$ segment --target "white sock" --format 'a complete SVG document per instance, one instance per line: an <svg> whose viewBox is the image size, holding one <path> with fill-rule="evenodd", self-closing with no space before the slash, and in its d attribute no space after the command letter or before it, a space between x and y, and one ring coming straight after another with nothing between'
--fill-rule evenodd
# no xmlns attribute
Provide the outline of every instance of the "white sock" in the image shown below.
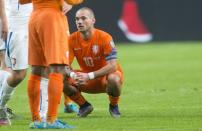
<svg viewBox="0 0 202 131"><path fill-rule="evenodd" d="M11 76L11 73L7 71L1 70L0 71L0 97L1 99L2 92L2 88L3 82L7 79L10 74Z"/></svg>
<svg viewBox="0 0 202 131"><path fill-rule="evenodd" d="M15 88L16 87L12 87L8 85L7 80L8 79L4 80L2 87L2 94L0 98L0 106L1 110L3 107L4 109L7 103L11 98L12 94L13 95Z"/></svg>
<svg viewBox="0 0 202 131"><path fill-rule="evenodd" d="M42 121L46 121L46 117L48 108L48 79L44 78L41 78L40 87L41 98L40 101L41 101L40 104L40 115L42 119Z"/></svg>
<svg viewBox="0 0 202 131"><path fill-rule="evenodd" d="M0 102L3 94L3 85L4 83L11 74L10 72L4 70L0 70Z"/></svg>

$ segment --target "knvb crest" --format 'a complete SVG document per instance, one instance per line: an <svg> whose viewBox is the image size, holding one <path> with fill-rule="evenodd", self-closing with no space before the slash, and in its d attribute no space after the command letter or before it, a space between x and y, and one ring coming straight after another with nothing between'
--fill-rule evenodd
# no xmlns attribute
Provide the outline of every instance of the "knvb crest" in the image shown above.
<svg viewBox="0 0 202 131"><path fill-rule="evenodd" d="M92 47L92 52L95 54L97 54L99 50L99 46L96 44L95 43Z"/></svg>

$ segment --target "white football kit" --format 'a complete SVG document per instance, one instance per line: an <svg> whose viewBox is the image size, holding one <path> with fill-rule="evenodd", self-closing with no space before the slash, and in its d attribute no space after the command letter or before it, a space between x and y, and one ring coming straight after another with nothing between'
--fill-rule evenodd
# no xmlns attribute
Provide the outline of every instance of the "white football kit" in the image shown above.
<svg viewBox="0 0 202 131"><path fill-rule="evenodd" d="M28 23L29 17L31 14L32 8L32 4L28 4L22 5L19 4L18 0L6 0L6 10L8 19L9 31L7 39L5 43L6 52L5 59L6 65L14 70L17 70L24 69L28 68Z"/></svg>
<svg viewBox="0 0 202 131"><path fill-rule="evenodd" d="M6 40L4 44L3 40L0 44L0 50L6 50L5 59L6 65L12 69L13 70L19 70L28 68L28 24L29 18L31 14L32 8L32 3L28 4L22 5L19 4L18 0L6 0L6 12L8 20L9 32ZM48 80L42 77L40 86L41 90L40 114L41 116L43 121L46 121L46 117L48 106L48 92L47 94L48 88ZM4 71L3 74L5 74Z"/></svg>

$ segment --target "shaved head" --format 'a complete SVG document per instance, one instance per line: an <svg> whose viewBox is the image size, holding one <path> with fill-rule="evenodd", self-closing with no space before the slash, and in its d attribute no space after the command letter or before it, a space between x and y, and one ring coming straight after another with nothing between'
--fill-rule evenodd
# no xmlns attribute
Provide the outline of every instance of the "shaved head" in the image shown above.
<svg viewBox="0 0 202 131"><path fill-rule="evenodd" d="M93 10L87 7L83 7L79 9L76 13L77 14L81 12L86 12L86 15L90 18L95 18L95 16Z"/></svg>

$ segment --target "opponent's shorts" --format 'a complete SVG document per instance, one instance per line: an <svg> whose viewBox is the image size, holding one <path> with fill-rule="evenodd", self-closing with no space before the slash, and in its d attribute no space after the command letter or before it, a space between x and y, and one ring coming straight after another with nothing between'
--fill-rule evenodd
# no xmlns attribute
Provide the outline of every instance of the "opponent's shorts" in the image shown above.
<svg viewBox="0 0 202 131"><path fill-rule="evenodd" d="M78 91L79 89L82 92L95 94L93 93L106 93L106 90L108 83L107 79L108 75L105 75L105 76L97 78L90 80L84 85L78 87ZM123 83L123 75L121 71L118 70L115 72L112 73L115 74L119 76L120 77L120 81L122 85ZM74 81L73 79L69 78L68 80L69 84L73 85L74 86L75 86Z"/></svg>
<svg viewBox="0 0 202 131"><path fill-rule="evenodd" d="M23 30L22 31L10 32L8 34L7 39L5 43L6 43L5 64L6 62L7 67L11 68L13 70L19 70L28 68L28 40L27 31Z"/></svg>

